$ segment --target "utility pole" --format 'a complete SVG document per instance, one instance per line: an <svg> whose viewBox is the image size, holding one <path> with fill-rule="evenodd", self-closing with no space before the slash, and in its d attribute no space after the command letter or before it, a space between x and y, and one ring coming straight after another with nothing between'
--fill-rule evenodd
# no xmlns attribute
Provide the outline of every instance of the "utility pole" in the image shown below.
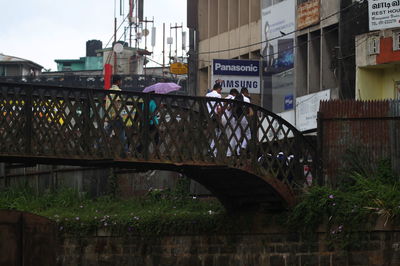
<svg viewBox="0 0 400 266"><path fill-rule="evenodd" d="M177 26L177 23L175 23L175 26L171 26L170 29L175 29L175 39L176 45L175 54L175 58L179 57L178 56L178 45L177 36L178 28L183 28L181 24L181 26Z"/></svg>
<svg viewBox="0 0 400 266"><path fill-rule="evenodd" d="M162 68L163 76L164 76L165 60L165 23L163 23L163 52L162 50L163 58Z"/></svg>
<svg viewBox="0 0 400 266"><path fill-rule="evenodd" d="M132 30L133 18L134 2L133 0L129 0L129 47L132 47Z"/></svg>
<svg viewBox="0 0 400 266"><path fill-rule="evenodd" d="M167 40L168 45L169 43L169 61L167 62L171 63L172 49L172 42L173 44L172 38L173 40L172 35L172 27L170 23L170 32L169 36L170 36Z"/></svg>
<svg viewBox="0 0 400 266"><path fill-rule="evenodd" d="M184 51L186 51L186 32L183 31L183 23L181 23L181 28L182 44L182 63L184 60Z"/></svg>
<svg viewBox="0 0 400 266"><path fill-rule="evenodd" d="M149 33L148 29L147 28L147 23L153 23L154 26L154 19L152 20L147 20L147 16L145 19L141 21L143 23L144 21L145 27L145 28L143 32L142 32L145 39L145 49L147 53L147 37ZM147 57L148 56L144 55L144 73L146 76L146 68L147 70L146 63Z"/></svg>
<svg viewBox="0 0 400 266"><path fill-rule="evenodd" d="M115 16L114 21L114 41L113 48L115 44L116 44L117 40L117 19ZM114 58L114 74L117 74L117 54L114 50L113 52Z"/></svg>
<svg viewBox="0 0 400 266"><path fill-rule="evenodd" d="M189 49L188 53L189 55L188 59L189 69L188 77L189 83L189 94L195 96L197 95L197 89L196 91L197 83L197 70L198 66L197 61L198 63L197 45L196 40L198 40L198 32L192 28L189 28Z"/></svg>
<svg viewBox="0 0 400 266"><path fill-rule="evenodd" d="M140 22L138 18L139 12L138 8L136 8L135 17L135 48L138 48L139 44L138 34L138 30L139 24ZM138 7L138 0L135 0L136 7Z"/></svg>
<svg viewBox="0 0 400 266"><path fill-rule="evenodd" d="M145 41L145 50L147 50L147 38L148 32L147 27L147 23L153 23L154 25L154 17L153 20L147 20L147 16L145 19L146 20L141 21L145 23L145 31L144 29L145 35L144 33Z"/></svg>

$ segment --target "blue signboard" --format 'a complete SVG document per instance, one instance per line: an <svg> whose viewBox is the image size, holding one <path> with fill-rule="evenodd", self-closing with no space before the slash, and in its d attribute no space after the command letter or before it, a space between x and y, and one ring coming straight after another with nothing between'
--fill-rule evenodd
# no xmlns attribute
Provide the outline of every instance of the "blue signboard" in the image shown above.
<svg viewBox="0 0 400 266"><path fill-rule="evenodd" d="M213 75L217 75L240 76L256 76L258 77L260 73L260 65L259 61L253 60L230 60L218 59L214 59L213 62Z"/></svg>
<svg viewBox="0 0 400 266"><path fill-rule="evenodd" d="M293 109L294 98L293 95L287 95L286 97L285 95L284 104L284 110L287 111L285 110L289 110Z"/></svg>

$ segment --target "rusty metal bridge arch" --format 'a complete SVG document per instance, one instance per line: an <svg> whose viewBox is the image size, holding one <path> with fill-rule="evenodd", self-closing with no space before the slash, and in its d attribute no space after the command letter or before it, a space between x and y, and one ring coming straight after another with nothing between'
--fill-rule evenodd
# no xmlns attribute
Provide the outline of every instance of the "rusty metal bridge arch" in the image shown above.
<svg viewBox="0 0 400 266"><path fill-rule="evenodd" d="M275 114L255 105L231 100L213 98L112 91L25 84L1 83L0 109L1 113L0 128L0 161L16 162L27 161L31 163L111 166L142 169L162 169L182 172L208 189L228 208L246 208L250 206L262 205L275 208L280 208L293 204L297 195L316 173L316 150L308 140L289 123Z"/></svg>

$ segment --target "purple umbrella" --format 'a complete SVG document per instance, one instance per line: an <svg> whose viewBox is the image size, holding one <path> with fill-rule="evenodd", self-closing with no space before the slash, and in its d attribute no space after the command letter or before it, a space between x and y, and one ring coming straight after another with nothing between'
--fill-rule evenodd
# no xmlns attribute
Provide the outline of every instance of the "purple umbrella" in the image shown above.
<svg viewBox="0 0 400 266"><path fill-rule="evenodd" d="M145 89L142 91L146 93L150 92L154 92L158 94L166 94L170 92L179 90L182 87L172 82L162 83L164 82L160 82L155 84L154 84L145 88Z"/></svg>

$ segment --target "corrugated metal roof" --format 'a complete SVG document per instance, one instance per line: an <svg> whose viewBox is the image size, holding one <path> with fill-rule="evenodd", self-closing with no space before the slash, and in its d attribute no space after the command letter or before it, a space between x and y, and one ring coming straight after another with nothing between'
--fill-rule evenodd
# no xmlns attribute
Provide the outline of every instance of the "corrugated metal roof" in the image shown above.
<svg viewBox="0 0 400 266"><path fill-rule="evenodd" d="M14 63L24 63L36 65L38 67L43 68L42 66L32 61L17 57L13 56L5 55L1 53L0 54L0 64L1 62Z"/></svg>
<svg viewBox="0 0 400 266"><path fill-rule="evenodd" d="M0 55L0 62L20 62L29 61L21 58L20 58L12 56L1 54Z"/></svg>
<svg viewBox="0 0 400 266"><path fill-rule="evenodd" d="M400 122L399 118L400 110L400 101L386 100L367 101L345 100L331 100L321 102L319 112L319 119L318 123L320 128L319 134L321 146L320 146L324 172L329 179L329 183L335 186L339 184L341 173L351 165L371 166L383 159L390 158L393 167L399 168L400 162L399 156L400 152L400 141L398 141L400 134Z"/></svg>

